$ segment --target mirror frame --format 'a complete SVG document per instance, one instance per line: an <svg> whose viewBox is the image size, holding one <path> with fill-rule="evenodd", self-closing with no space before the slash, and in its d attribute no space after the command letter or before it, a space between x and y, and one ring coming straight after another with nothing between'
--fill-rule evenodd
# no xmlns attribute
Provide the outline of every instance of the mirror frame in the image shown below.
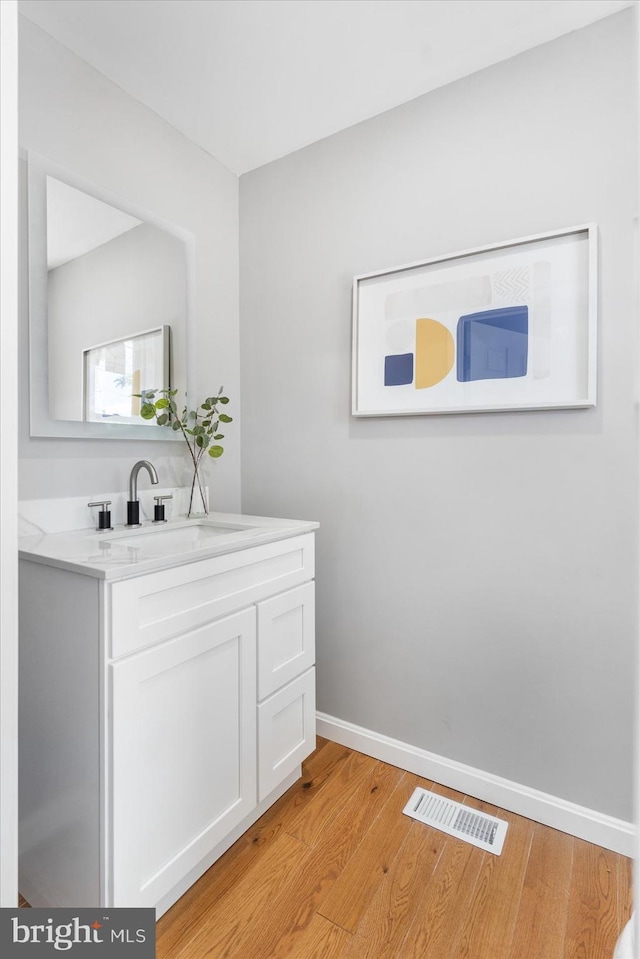
<svg viewBox="0 0 640 959"><path fill-rule="evenodd" d="M193 234L152 214L90 182L29 151L27 155L28 175L28 248L29 276L29 370L30 436L35 437L76 438L175 442L181 440L180 434L164 427L146 424L134 425L51 419L49 412L47 262L47 235L46 177L53 177L89 195L167 232L185 244L185 289L186 383L178 384L179 396L186 393L195 382L195 336L193 311L195 284L195 239Z"/></svg>

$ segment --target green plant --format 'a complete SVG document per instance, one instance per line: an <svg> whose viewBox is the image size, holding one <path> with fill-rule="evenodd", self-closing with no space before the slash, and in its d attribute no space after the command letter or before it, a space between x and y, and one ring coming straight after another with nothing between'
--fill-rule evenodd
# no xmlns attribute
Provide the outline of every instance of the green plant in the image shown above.
<svg viewBox="0 0 640 959"><path fill-rule="evenodd" d="M223 455L224 448L217 442L225 437L220 431L220 424L232 423L233 418L227 414L219 411L219 406L226 406L229 402L228 396L223 395L223 387L219 388L218 395L206 398L195 410L189 410L185 405L180 415L174 398L178 391L174 389L158 389L144 390L139 394L133 394L141 399L140 416L146 420L155 420L158 425L180 431L186 443L193 465L193 476L188 514L192 513L194 494L197 484L203 505L207 505L200 480L199 466L204 453L215 459Z"/></svg>

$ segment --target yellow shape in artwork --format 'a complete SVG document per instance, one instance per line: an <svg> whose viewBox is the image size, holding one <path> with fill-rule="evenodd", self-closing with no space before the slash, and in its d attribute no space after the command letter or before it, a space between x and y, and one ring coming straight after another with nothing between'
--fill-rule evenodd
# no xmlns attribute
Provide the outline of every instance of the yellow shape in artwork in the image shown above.
<svg viewBox="0 0 640 959"><path fill-rule="evenodd" d="M455 357L454 339L449 330L438 321L428 318L421 318L416 320L415 379L415 389L423 389L433 386L441 381L452 369Z"/></svg>

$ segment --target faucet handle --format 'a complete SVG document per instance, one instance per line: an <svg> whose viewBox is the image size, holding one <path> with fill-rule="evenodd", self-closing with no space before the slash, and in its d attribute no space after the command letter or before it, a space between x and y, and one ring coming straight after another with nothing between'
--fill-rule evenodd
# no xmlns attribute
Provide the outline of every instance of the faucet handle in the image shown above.
<svg viewBox="0 0 640 959"><path fill-rule="evenodd" d="M154 508L154 518L153 523L157 523L166 522L164 500L169 500L173 499L172 494L165 494L163 495L158 495L154 496L155 503Z"/></svg>
<svg viewBox="0 0 640 959"><path fill-rule="evenodd" d="M106 500L108 501L101 501L91 502L87 504L90 507L99 507L97 531L111 531L114 529L111 525L111 513L108 508L111 504L112 501Z"/></svg>

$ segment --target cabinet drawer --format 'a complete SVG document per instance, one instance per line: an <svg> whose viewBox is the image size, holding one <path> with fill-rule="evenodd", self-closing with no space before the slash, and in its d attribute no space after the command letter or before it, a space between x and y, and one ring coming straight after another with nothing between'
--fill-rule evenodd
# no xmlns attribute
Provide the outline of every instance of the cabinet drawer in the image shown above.
<svg viewBox="0 0 640 959"><path fill-rule="evenodd" d="M110 655L114 659L175 636L305 582L314 576L314 534L304 535L203 560L112 584L107 589L107 607L110 615L111 635Z"/></svg>
<svg viewBox="0 0 640 959"><path fill-rule="evenodd" d="M265 797L315 749L315 668L311 668L258 706L258 795L259 801Z"/></svg>
<svg viewBox="0 0 640 959"><path fill-rule="evenodd" d="M258 604L258 699L264 699L315 664L315 586L312 582L279 595Z"/></svg>

